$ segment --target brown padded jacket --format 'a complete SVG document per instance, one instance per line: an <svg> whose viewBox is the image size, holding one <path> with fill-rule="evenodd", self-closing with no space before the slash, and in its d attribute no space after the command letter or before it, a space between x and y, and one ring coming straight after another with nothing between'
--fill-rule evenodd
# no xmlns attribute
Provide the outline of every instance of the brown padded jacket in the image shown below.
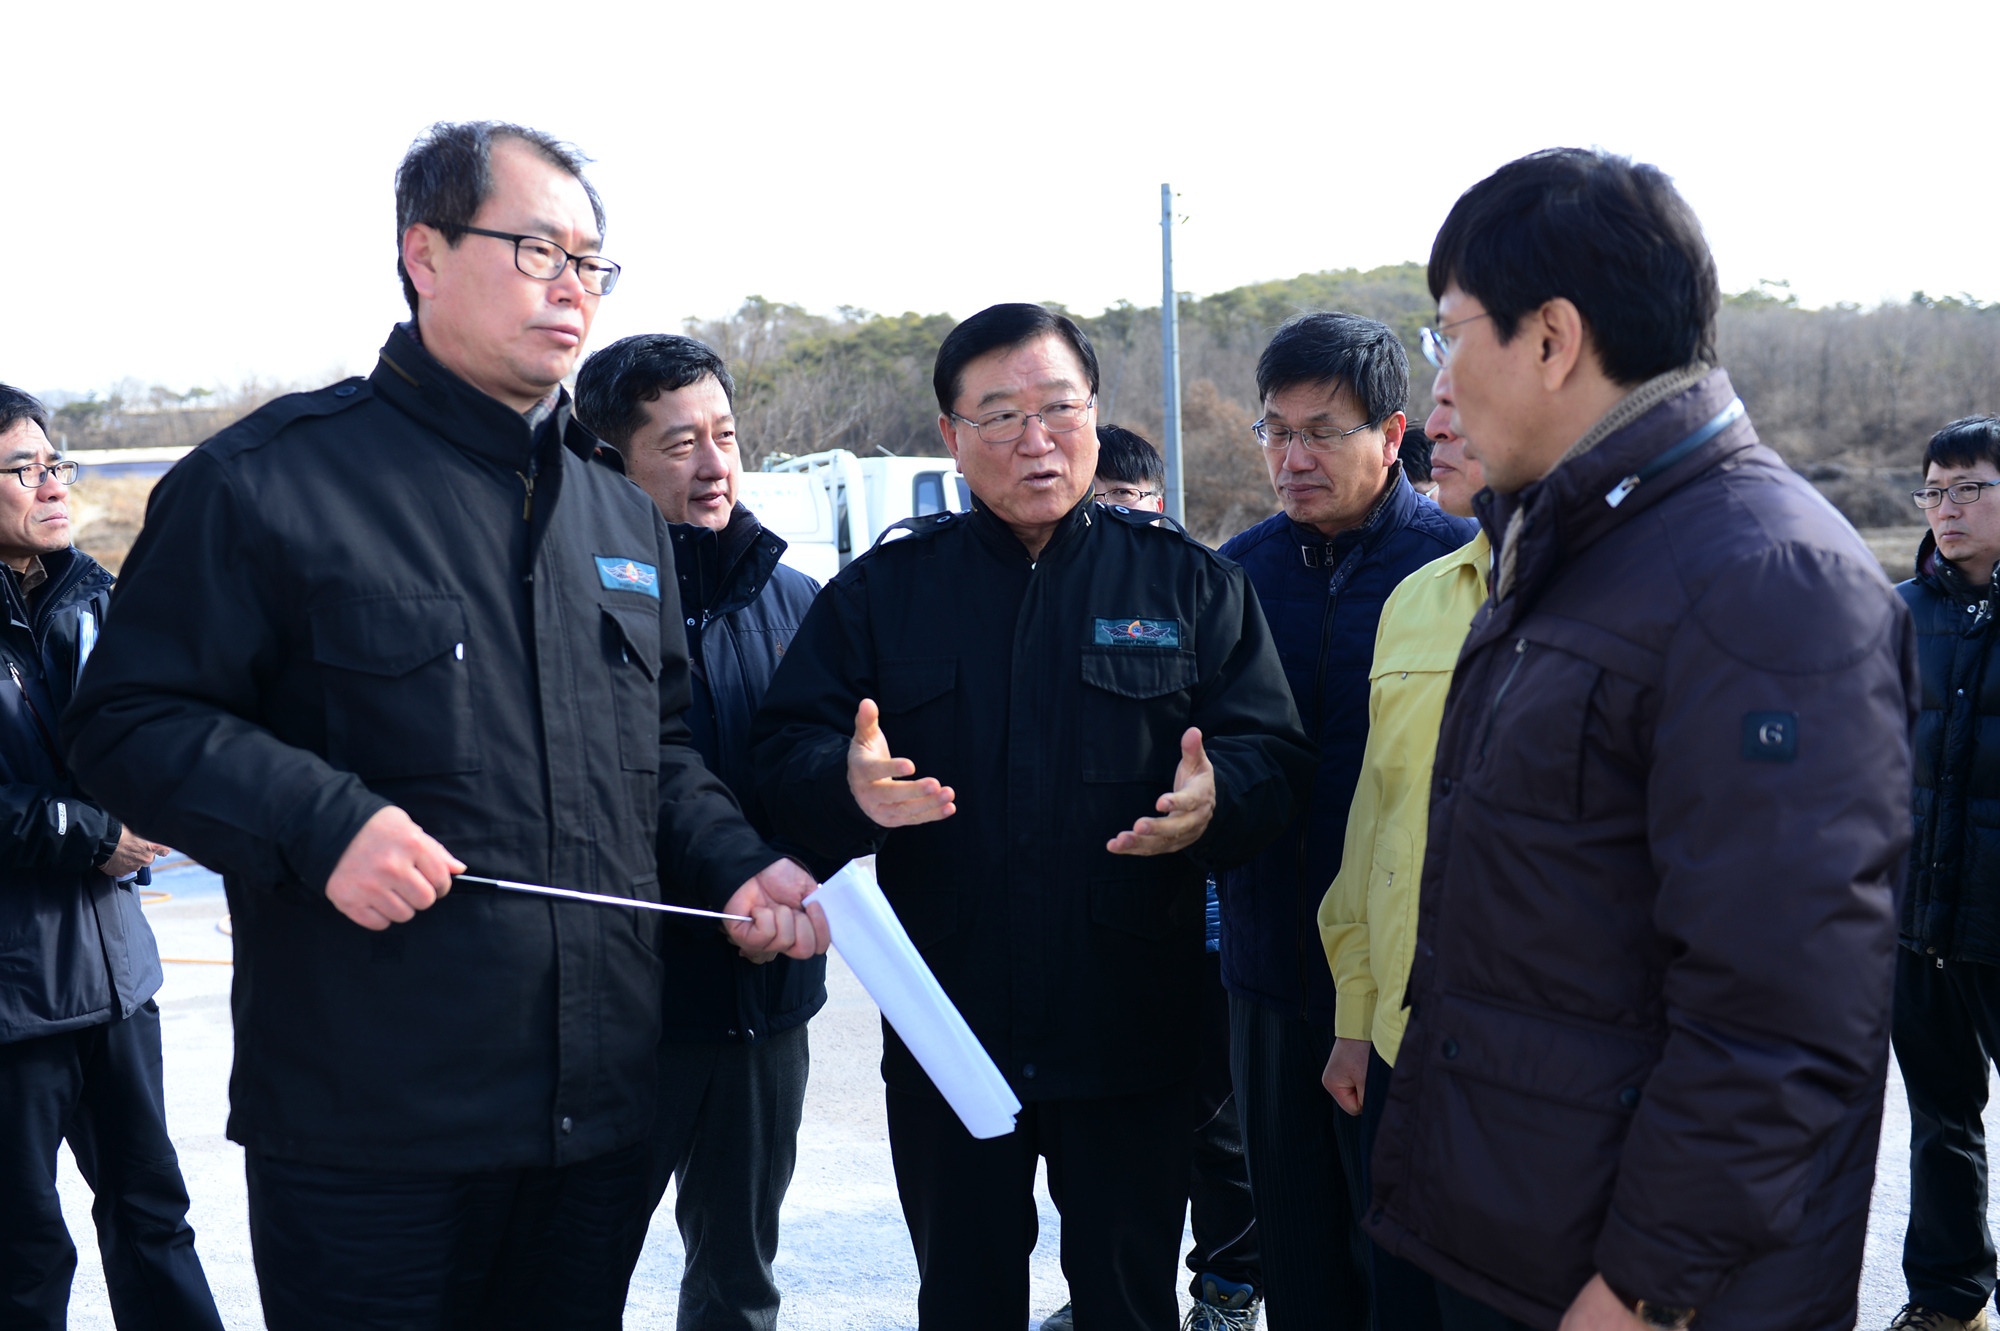
<svg viewBox="0 0 2000 1331"><path fill-rule="evenodd" d="M1676 459L1675 450L1727 416L1735 393L1718 369L1646 384L1544 479L1511 496L1481 496L1481 519L1497 543L1511 525L1514 544L1462 650L1440 733L1410 992L1411 1017L1376 1149L1368 1227L1379 1243L1526 1324L1550 1329L1594 1272L1626 1298L1697 1308L1702 1331L1757 1327L1801 1331L1852 1326L1883 1100L1898 891L1910 832L1910 734L1918 692L1910 617L1872 555L1841 517L1758 440L1741 414ZM1646 477L1613 505L1607 498L1634 474Z"/></svg>

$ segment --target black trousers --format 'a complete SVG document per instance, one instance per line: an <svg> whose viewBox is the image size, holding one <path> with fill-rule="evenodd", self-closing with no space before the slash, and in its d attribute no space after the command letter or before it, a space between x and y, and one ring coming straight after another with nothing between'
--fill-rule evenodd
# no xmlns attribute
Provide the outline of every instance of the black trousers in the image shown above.
<svg viewBox="0 0 2000 1331"><path fill-rule="evenodd" d="M793 1173L810 1061L806 1026L801 1025L755 1046L721 1042L661 1044L659 1052L660 1106L646 1149L646 1187L629 1225L624 1275L628 1285L650 1224L670 1182L678 1182L674 1213L686 1253L677 1318L678 1331L769 1331L777 1325L781 1297L773 1276L781 1207Z"/></svg>
<svg viewBox="0 0 2000 1331"><path fill-rule="evenodd" d="M1220 979L1220 955L1209 953L1201 1044L1196 1083L1198 1125L1192 1143L1189 1185L1189 1224L1194 1242L1185 1259L1191 1275L1190 1294L1200 1297L1200 1277L1207 1275L1254 1287L1261 1296L1263 1285L1257 1243L1256 1216L1230 1068L1229 999Z"/></svg>
<svg viewBox="0 0 2000 1331"><path fill-rule="evenodd" d="M983 1141L972 1138L942 1097L888 1089L888 1127L899 1193L920 1273L919 1324L923 1331L1020 1331L1029 1321L1029 1260L1039 1229L1033 1190L1037 1157L1046 1158L1050 1194L1061 1214L1061 1259L1077 1321L1093 1331L1177 1331L1179 1320L1174 1284L1186 1199L1194 1092L1186 1082L1163 1089L1105 1098L1032 1102L1023 1107L1013 1134Z"/></svg>
<svg viewBox="0 0 2000 1331"><path fill-rule="evenodd" d="M1534 1331L1534 1329L1440 1282L1436 1286L1444 1331Z"/></svg>
<svg viewBox="0 0 2000 1331"><path fill-rule="evenodd" d="M77 1031L0 1044L0 1327L64 1328L77 1253L63 1220L56 1185L58 1145L67 1137L81 1173L96 1195L92 1210L113 1314L120 1331L165 1327L220 1331L221 1323L195 1250L195 1235L185 1218L190 1203L164 1119L162 1049L158 1009L150 1000L129 1018Z"/></svg>
<svg viewBox="0 0 2000 1331"><path fill-rule="evenodd" d="M1438 1288L1434 1278L1420 1268L1396 1256L1369 1240L1367 1246L1375 1331L1443 1331ZM1359 1159L1362 1198L1372 1198L1372 1153L1388 1098L1393 1069L1371 1045L1364 1089Z"/></svg>
<svg viewBox="0 0 2000 1331"><path fill-rule="evenodd" d="M1358 1221L1363 1201L1360 1189L1360 1123L1341 1111L1320 1081L1334 1039L1330 1030L1233 994L1230 1000L1232 1069L1258 1218L1266 1319L1272 1331L1364 1331L1370 1324L1367 1241Z"/></svg>
<svg viewBox="0 0 2000 1331"><path fill-rule="evenodd" d="M271 1331L424 1331L564 1328L568 1331L616 1331L623 1314L625 1236L642 1182L643 1147L634 1145L575 1165L468 1173L355 1171L248 1153L246 1160L251 1240L266 1322Z"/></svg>
<svg viewBox="0 0 2000 1331"><path fill-rule="evenodd" d="M1968 963L1937 964L1936 959L1899 946L1892 1031L1893 1045L1905 1085L1911 1117L1910 1216L1905 1238L1903 1264L1911 1300L1955 1318L1969 1319L1995 1295L1996 1250L1987 1223L1987 1165L1982 1114L1988 1096L1988 1065L2000 1049L2000 968Z"/></svg>

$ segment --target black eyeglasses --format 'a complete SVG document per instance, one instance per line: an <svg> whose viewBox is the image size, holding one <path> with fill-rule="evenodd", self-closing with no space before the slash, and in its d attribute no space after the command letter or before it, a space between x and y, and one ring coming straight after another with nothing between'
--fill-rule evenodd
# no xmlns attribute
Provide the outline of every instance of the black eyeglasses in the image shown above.
<svg viewBox="0 0 2000 1331"><path fill-rule="evenodd" d="M40 488L52 474L59 484L68 485L75 484L79 471L79 464L73 461L63 461L52 465L38 464L29 464L16 468L0 469L0 474L13 474L22 487L32 490Z"/></svg>
<svg viewBox="0 0 2000 1331"><path fill-rule="evenodd" d="M579 256L571 254L550 240L530 235L521 235L468 226L448 227L440 225L439 230L460 232L509 241L514 244L516 268L527 276L546 281L557 281L570 264L576 264L579 279L587 292L599 296L612 292L622 271L621 265L597 256Z"/></svg>
<svg viewBox="0 0 2000 1331"><path fill-rule="evenodd" d="M1024 436L1029 419L1039 419L1048 434L1068 433L1080 428L1095 400L1094 396L1086 400L1049 403L1038 413L1023 413L1014 409L990 413L975 420L950 412L952 419L973 427L982 441L992 444L1005 444L1017 441Z"/></svg>
<svg viewBox="0 0 2000 1331"><path fill-rule="evenodd" d="M1944 487L1928 487L1911 492L1911 497L1919 508L1928 510L1939 506L1947 494L1955 504L1963 506L1979 501L1983 488L2000 487L2000 481L1989 482L1967 481Z"/></svg>
<svg viewBox="0 0 2000 1331"><path fill-rule="evenodd" d="M1271 451L1285 451L1296 438L1309 452L1331 453L1339 440L1368 429L1375 423L1367 422L1347 430L1336 427L1312 427L1302 430L1294 430L1284 427L1271 427L1261 418L1251 426L1252 433L1262 447Z"/></svg>

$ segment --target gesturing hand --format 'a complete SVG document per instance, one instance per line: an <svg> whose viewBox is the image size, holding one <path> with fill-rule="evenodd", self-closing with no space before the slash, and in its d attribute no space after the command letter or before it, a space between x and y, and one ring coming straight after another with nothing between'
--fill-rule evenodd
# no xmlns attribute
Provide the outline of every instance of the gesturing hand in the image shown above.
<svg viewBox="0 0 2000 1331"><path fill-rule="evenodd" d="M737 889L724 908L725 912L750 916L752 922L727 921L723 929L745 958L760 965L781 954L802 960L826 952L831 936L823 912L817 904L801 905L803 898L818 886L813 878L790 859L776 861Z"/></svg>
<svg viewBox="0 0 2000 1331"><path fill-rule="evenodd" d="M858 805L871 820L883 827L908 826L941 820L955 813L954 792L933 778L910 780L916 769L910 760L893 757L879 723L879 710L873 699L862 699L856 712L854 735L848 753L848 783Z"/></svg>
<svg viewBox="0 0 2000 1331"><path fill-rule="evenodd" d="M326 896L343 914L362 927L378 931L408 920L450 891L451 875L467 868L424 831L402 809L390 805L373 814L347 846L326 886Z"/></svg>
<svg viewBox="0 0 2000 1331"><path fill-rule="evenodd" d="M1181 739L1182 758L1175 772L1173 790L1156 801L1156 810L1167 817L1139 819L1130 830L1119 833L1105 847L1114 854L1156 855L1176 852L1195 842L1205 831L1215 812L1215 771L1206 756L1199 728L1190 727Z"/></svg>
<svg viewBox="0 0 2000 1331"><path fill-rule="evenodd" d="M1370 1041L1337 1037L1322 1075L1322 1084L1344 1112L1351 1116L1360 1116L1363 1107Z"/></svg>

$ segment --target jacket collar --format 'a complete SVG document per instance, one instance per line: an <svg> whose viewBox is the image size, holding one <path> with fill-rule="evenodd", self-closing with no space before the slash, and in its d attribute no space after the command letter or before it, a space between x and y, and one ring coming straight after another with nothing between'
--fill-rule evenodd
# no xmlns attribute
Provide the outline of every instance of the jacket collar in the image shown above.
<svg viewBox="0 0 2000 1331"><path fill-rule="evenodd" d="M589 460L599 441L574 419L568 390L559 388L556 404L536 428L526 416L464 381L427 352L412 321L395 325L379 354L378 364L368 377L372 390L396 408L464 450L514 470L525 470L543 430L549 429L582 459Z"/></svg>
<svg viewBox="0 0 2000 1331"><path fill-rule="evenodd" d="M696 524L671 524L669 528L684 607L719 615L739 610L755 601L769 581L788 543L763 527L752 511L739 502L733 507L729 523L721 532Z"/></svg>
<svg viewBox="0 0 2000 1331"><path fill-rule="evenodd" d="M1423 502L1398 465L1389 484L1359 525L1329 537L1311 527L1288 520L1293 540L1306 566L1314 568L1336 568L1357 545L1371 551L1390 535L1408 524L1418 503Z"/></svg>
<svg viewBox="0 0 2000 1331"><path fill-rule="evenodd" d="M2000 577L1991 580L1986 588L1974 587L1954 562L1943 559L1938 553L1934 534L1926 531L1915 560L1916 577L1939 594L1961 605L1972 605L1991 600ZM2000 576L2000 565L1996 565L1995 574Z"/></svg>
<svg viewBox="0 0 2000 1331"><path fill-rule="evenodd" d="M1606 498L1614 489L1714 421L1736 397L1725 370L1695 366L1650 380L1636 389L1574 445L1548 476L1507 496L1484 490L1474 501L1482 525L1501 557L1492 584L1496 603L1518 594L1531 603L1564 562L1729 457L1752 448L1758 441L1746 418L1737 419L1612 504Z"/></svg>
<svg viewBox="0 0 2000 1331"><path fill-rule="evenodd" d="M11 626L32 631L75 597L76 590L88 583L93 591L99 585L109 585L111 577L94 558L72 547L40 556L47 578L31 608L21 590L19 576L8 566L0 576L0 583L4 583L7 617Z"/></svg>
<svg viewBox="0 0 2000 1331"><path fill-rule="evenodd" d="M1078 535L1092 526L1091 511L1095 505L1094 493L1086 492L1080 501L1058 523L1048 542L1036 558L1029 559L1026 548L1010 526L991 512L976 495L972 495L972 511L967 521L983 544L1006 562L1025 562L1031 567L1053 560L1061 563L1079 543Z"/></svg>

